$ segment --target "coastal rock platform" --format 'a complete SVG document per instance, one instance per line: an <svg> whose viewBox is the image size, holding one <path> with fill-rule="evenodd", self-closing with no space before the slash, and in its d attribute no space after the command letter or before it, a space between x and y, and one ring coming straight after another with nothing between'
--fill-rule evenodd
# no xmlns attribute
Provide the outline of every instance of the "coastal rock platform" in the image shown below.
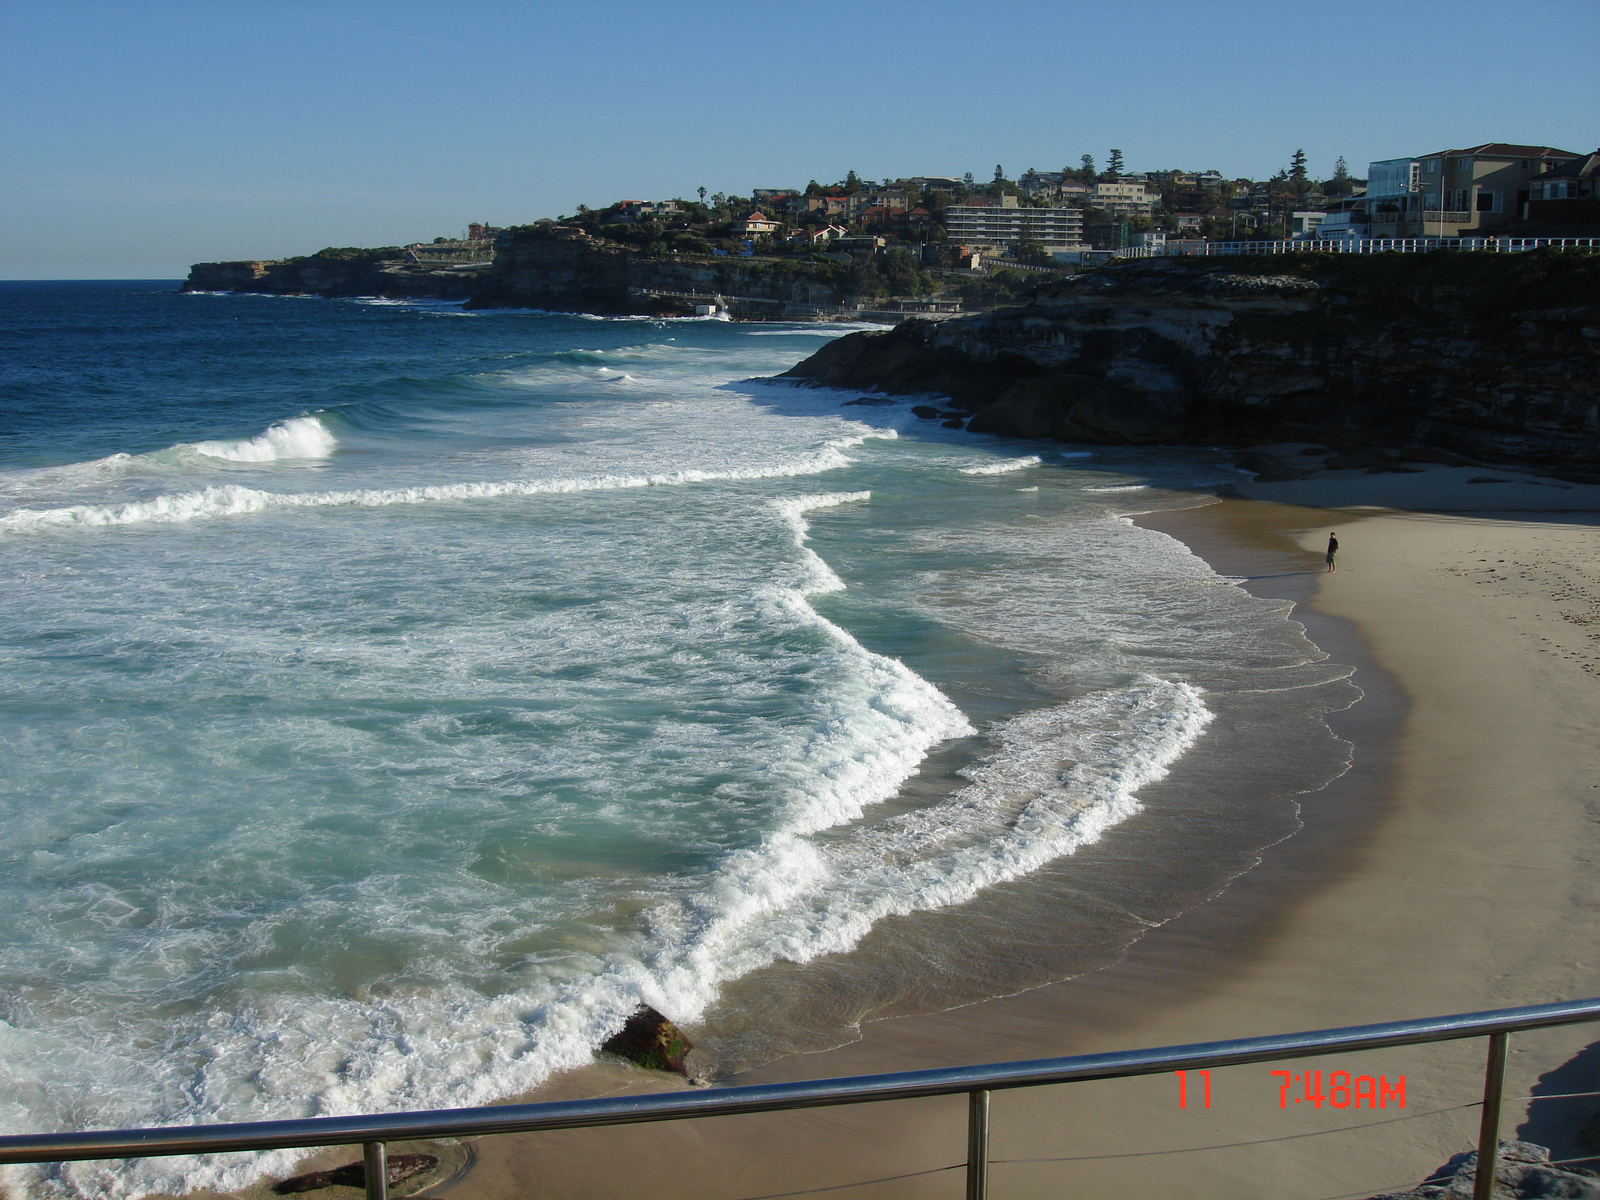
<svg viewBox="0 0 1600 1200"><path fill-rule="evenodd" d="M1478 461L1534 464L1583 482L1600 478L1600 260L1589 255L1536 253L1355 256L1307 255L1241 260L1141 259L1044 287L1030 305L936 322L913 318L886 332L861 331L826 345L786 374L817 385L898 394L938 394L971 413L972 432L1097 444L1244 444L1317 441L1339 451L1415 449L1432 462L1442 453Z"/></svg>

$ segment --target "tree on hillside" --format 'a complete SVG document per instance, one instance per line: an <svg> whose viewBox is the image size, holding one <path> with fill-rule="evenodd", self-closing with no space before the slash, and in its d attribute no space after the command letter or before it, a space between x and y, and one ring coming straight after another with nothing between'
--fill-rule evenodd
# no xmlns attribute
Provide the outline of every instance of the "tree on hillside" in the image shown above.
<svg viewBox="0 0 1600 1200"><path fill-rule="evenodd" d="M698 195L702 205L704 204L707 194L707 190L704 186L698 187Z"/></svg>
<svg viewBox="0 0 1600 1200"><path fill-rule="evenodd" d="M1004 181L1005 177L1003 167L999 164L997 164L995 169L994 178L994 182L998 183Z"/></svg>
<svg viewBox="0 0 1600 1200"><path fill-rule="evenodd" d="M1345 159L1341 154L1336 161L1333 177L1323 185L1323 191L1329 195L1348 195L1352 190L1352 179Z"/></svg>
<svg viewBox="0 0 1600 1200"><path fill-rule="evenodd" d="M1091 185L1097 180L1097 173L1095 159L1091 154L1084 154L1081 158L1081 181L1087 185Z"/></svg>
<svg viewBox="0 0 1600 1200"><path fill-rule="evenodd" d="M822 194L823 190L816 180L812 179L805 188L804 193L808 197L816 196Z"/></svg>
<svg viewBox="0 0 1600 1200"><path fill-rule="evenodd" d="M1290 169L1288 174L1291 181L1298 185L1303 185L1308 182L1307 159L1304 149L1297 149L1292 156Z"/></svg>
<svg viewBox="0 0 1600 1200"><path fill-rule="evenodd" d="M966 172L963 178L963 186L967 191L971 191L975 186L975 178L971 172Z"/></svg>
<svg viewBox="0 0 1600 1200"><path fill-rule="evenodd" d="M1106 174L1109 180L1114 181L1121 177L1124 167L1123 156L1120 149L1111 148Z"/></svg>
<svg viewBox="0 0 1600 1200"><path fill-rule="evenodd" d="M1043 243L1029 236L1024 236L1012 245L1011 254L1016 261L1029 265L1050 266L1054 264L1054 259Z"/></svg>
<svg viewBox="0 0 1600 1200"><path fill-rule="evenodd" d="M854 170L850 169L847 173L844 183L844 187L850 192L854 192L859 190L861 185L860 179Z"/></svg>

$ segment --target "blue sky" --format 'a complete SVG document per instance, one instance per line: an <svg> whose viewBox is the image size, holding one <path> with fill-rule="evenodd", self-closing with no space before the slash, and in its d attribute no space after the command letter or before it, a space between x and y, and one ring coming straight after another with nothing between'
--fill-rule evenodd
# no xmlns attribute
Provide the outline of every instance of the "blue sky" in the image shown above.
<svg viewBox="0 0 1600 1200"><path fill-rule="evenodd" d="M861 4L408 2L191 0L181 3L0 0L0 278L179 278L193 261L278 257L335 245L383 245L460 233L471 219L514 224L613 201L833 181L852 169L865 177L1056 169L1119 146L1130 169L1182 167L1264 177L1304 146L1314 175L1327 176L1339 154L1360 174L1369 160L1499 139L1590 151L1600 144L1600 97L1591 56L1600 39L1600 3L1590 0L1199 3L866 2Z"/></svg>

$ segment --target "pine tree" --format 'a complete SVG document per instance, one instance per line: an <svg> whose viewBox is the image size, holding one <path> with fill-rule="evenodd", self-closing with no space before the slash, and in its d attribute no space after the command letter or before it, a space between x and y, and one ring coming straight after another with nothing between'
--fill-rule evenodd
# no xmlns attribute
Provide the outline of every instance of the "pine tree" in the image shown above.
<svg viewBox="0 0 1600 1200"><path fill-rule="evenodd" d="M995 169L994 180L995 183L1002 182L1005 178L1003 168L1000 164L997 164Z"/></svg>
<svg viewBox="0 0 1600 1200"><path fill-rule="evenodd" d="M1119 178L1123 172L1124 164L1121 149L1113 148L1110 152L1106 175L1113 181Z"/></svg>
<svg viewBox="0 0 1600 1200"><path fill-rule="evenodd" d="M1306 182L1308 177L1306 155L1303 149L1297 149L1292 157L1289 173L1289 178L1297 183L1302 184Z"/></svg>
<svg viewBox="0 0 1600 1200"><path fill-rule="evenodd" d="M1353 183L1346 160L1341 156L1337 159L1332 177L1322 183L1321 190L1324 195L1336 197L1349 195L1353 190Z"/></svg>
<svg viewBox="0 0 1600 1200"><path fill-rule="evenodd" d="M860 189L860 179L852 168L847 173L844 183L845 188L852 193Z"/></svg>
<svg viewBox="0 0 1600 1200"><path fill-rule="evenodd" d="M971 172L966 172L963 178L963 184L966 190L971 191L975 186L975 178Z"/></svg>
<svg viewBox="0 0 1600 1200"><path fill-rule="evenodd" d="M1085 154L1081 158L1081 179L1084 184L1093 184L1097 178L1096 165L1093 155Z"/></svg>

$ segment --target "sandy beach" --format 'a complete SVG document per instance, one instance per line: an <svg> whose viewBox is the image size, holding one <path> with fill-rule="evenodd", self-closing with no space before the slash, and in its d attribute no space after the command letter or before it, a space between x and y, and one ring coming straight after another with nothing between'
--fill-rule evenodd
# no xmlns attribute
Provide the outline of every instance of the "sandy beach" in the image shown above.
<svg viewBox="0 0 1600 1200"><path fill-rule="evenodd" d="M867 1022L852 1045L784 1059L725 1082L754 1083L1186 1043L1600 995L1595 929L1600 912L1600 705L1600 489L1524 475L1442 467L1415 474L1320 473L1306 482L1244 485L1214 505L1141 516L1259 594L1293 599L1311 638L1337 661L1353 663L1365 699L1329 723L1355 746L1352 770L1303 802L1303 828L1215 899L1146 934L1113 967L1020 994L929 1015ZM1171 1076L996 1094L993 1104L991 1195L1012 1198L1170 1196L1326 1200L1412 1186L1476 1139L1484 1044L1476 1041L1280 1065L1405 1078L1406 1107L1377 1113L1281 1105L1279 1082L1264 1065L1215 1072L1210 1109L1180 1106ZM959 1098L477 1141L472 1169L427 1193L465 1200L511 1197L694 1197L712 1200L816 1194L929 1200L962 1195L966 1104ZM1527 1096L1600 1089L1593 1051L1600 1029L1582 1026L1513 1038L1502 1131L1552 1146L1558 1159L1590 1153L1570 1141L1594 1100L1531 1102ZM675 1081L605 1063L556 1081L535 1099L663 1090ZM1342 541L1337 573L1324 573L1322 551L1330 530Z"/></svg>

